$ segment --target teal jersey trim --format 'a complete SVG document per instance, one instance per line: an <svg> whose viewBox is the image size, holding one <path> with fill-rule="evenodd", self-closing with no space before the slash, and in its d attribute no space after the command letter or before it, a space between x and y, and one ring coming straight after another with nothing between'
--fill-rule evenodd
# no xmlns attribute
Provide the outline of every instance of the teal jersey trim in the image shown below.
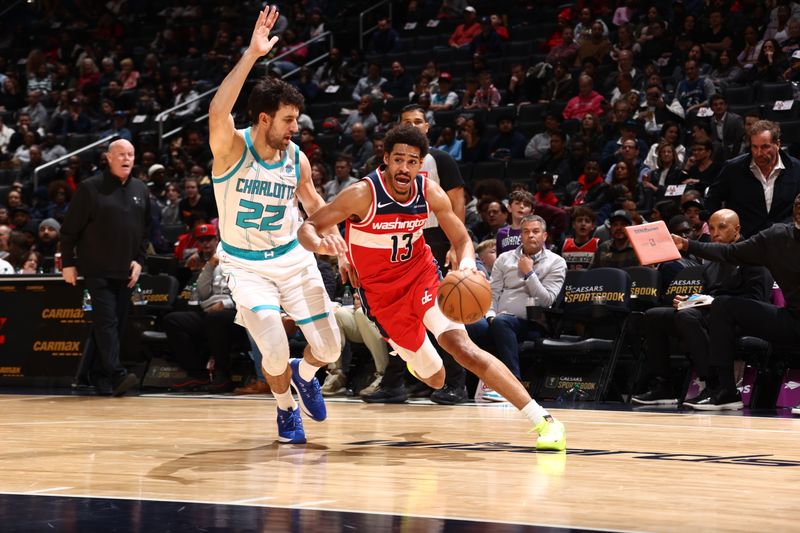
<svg viewBox="0 0 800 533"><path fill-rule="evenodd" d="M285 163L286 155L279 161L273 164L269 164L263 161L258 154L255 149L251 137L250 132L251 128L248 127L245 131L245 139L248 149L253 157L260 165L269 170L280 169Z"/></svg>
<svg viewBox="0 0 800 533"><path fill-rule="evenodd" d="M267 260L276 258L286 254L298 246L299 242L295 240L268 250L247 250L235 247L223 241L221 243L223 250L227 253L240 259L253 260Z"/></svg>
<svg viewBox="0 0 800 533"><path fill-rule="evenodd" d="M259 305L252 308L251 311L256 312L264 310L272 310L280 312L281 310L282 309L278 306L269 304L262 304L264 305Z"/></svg>
<svg viewBox="0 0 800 533"><path fill-rule="evenodd" d="M244 150L242 155L240 159L233 169L220 178L212 178L212 182L215 184L222 183L226 181L232 177L240 168L243 164L246 158L247 150Z"/></svg>
<svg viewBox="0 0 800 533"><path fill-rule="evenodd" d="M329 315L328 311L320 314L316 315L310 317L295 321L297 325L302 325L310 323L323 318L325 318Z"/></svg>

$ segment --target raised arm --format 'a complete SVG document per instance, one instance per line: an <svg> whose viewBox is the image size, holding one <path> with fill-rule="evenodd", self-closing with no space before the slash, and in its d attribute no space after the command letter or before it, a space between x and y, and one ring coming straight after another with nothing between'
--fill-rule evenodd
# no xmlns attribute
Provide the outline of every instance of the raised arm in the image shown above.
<svg viewBox="0 0 800 533"><path fill-rule="evenodd" d="M242 57L223 81L211 102L209 108L209 143L214 156L213 173L218 175L224 173L238 160L244 147L244 140L235 131L235 126L231 112L247 77L253 66L259 58L269 53L278 40L278 35L270 38L269 34L278 17L277 6L269 6L260 12L253 31L250 44Z"/></svg>

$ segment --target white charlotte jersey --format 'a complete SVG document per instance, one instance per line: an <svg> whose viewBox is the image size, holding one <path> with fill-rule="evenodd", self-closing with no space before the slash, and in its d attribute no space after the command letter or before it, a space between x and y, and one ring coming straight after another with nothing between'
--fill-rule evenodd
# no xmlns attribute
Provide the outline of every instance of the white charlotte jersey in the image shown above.
<svg viewBox="0 0 800 533"><path fill-rule="evenodd" d="M219 214L220 245L223 250L236 257L249 260L270 259L283 255L297 246L296 234L302 221L299 210L296 192L300 177L299 147L291 141L280 162L268 164L259 157L253 146L250 127L242 130L246 145L243 154L235 166L223 176L211 176Z"/></svg>

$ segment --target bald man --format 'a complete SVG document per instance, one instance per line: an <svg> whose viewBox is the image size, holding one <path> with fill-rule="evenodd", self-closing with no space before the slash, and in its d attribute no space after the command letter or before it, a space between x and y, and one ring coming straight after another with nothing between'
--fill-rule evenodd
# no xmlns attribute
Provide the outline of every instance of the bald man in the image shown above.
<svg viewBox="0 0 800 533"><path fill-rule="evenodd" d="M98 393L119 396L138 384L138 377L127 372L120 362L120 337L127 319L131 290L137 282L147 254L150 213L147 186L143 181L131 177L135 154L134 147L129 141L120 139L111 143L105 155L108 164L101 174L81 181L73 198L61 229L62 276L65 281L74 286L81 274L92 300L92 327L73 387L85 390L93 386Z"/></svg>
<svg viewBox="0 0 800 533"><path fill-rule="evenodd" d="M671 383L670 355L671 337L683 341L696 374L707 386L697 397L685 401L683 405L702 410L734 410L743 408L741 398L734 385L733 392L718 402L711 397L719 388L720 374L730 371L732 380L734 351L727 353L730 360L718 361L712 359L709 328L710 306L677 309L678 304L687 299L687 295L676 295L672 307L654 308L646 311L643 322L643 333L645 340L645 364L642 376L645 380L647 391L632 397L632 402L642 405L675 405L679 403L675 383ZM765 268L756 266L740 267L717 261L706 262L703 274L704 294L719 298L730 297L768 303L773 279ZM721 245L734 243L741 240L739 217L733 210L723 209L714 213L708 221L712 241Z"/></svg>
<svg viewBox="0 0 800 533"><path fill-rule="evenodd" d="M720 368L720 385L715 397L717 402L724 401L734 383L731 354L735 353L737 337L744 335L756 336L768 341L793 346L800 344L800 193L793 201L792 219L790 223L777 223L745 240L734 244L690 242L676 235L671 236L679 250L687 249L691 253L702 258L738 265L751 265L766 266L785 296L786 305L783 309L769 303L730 296L721 296L713 302L709 321L711 334L711 358ZM791 411L800 415L800 405Z"/></svg>

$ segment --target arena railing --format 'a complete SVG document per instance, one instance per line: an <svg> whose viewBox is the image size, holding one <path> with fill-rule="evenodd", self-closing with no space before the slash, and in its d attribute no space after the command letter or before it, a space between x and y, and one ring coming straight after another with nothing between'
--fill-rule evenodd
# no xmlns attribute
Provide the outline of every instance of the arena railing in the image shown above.
<svg viewBox="0 0 800 533"><path fill-rule="evenodd" d="M118 138L118 134L112 134L97 140L44 164L39 166L34 169L33 181L34 191L38 186L38 178L41 171L55 166L73 156L110 142Z"/></svg>

